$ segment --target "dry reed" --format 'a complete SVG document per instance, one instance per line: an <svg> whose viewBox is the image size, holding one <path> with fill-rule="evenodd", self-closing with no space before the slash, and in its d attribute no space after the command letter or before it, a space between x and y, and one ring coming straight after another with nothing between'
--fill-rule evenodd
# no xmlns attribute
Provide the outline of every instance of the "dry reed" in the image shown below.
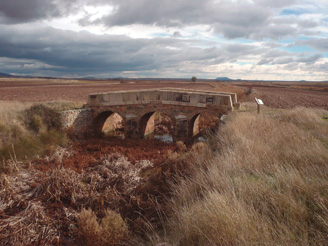
<svg viewBox="0 0 328 246"><path fill-rule="evenodd" d="M326 134L328 129L328 123L322 119L322 115L327 113L320 110L314 110L302 108L297 108L289 111L277 111L273 114L258 115L250 113L237 113L230 116L225 125L221 127L210 146L214 150L213 157L205 163L193 163L195 172L189 177L181 180L178 185L173 186L174 194L171 203L173 214L166 229L170 232L167 239L179 245L325 245L328 240L328 150L324 143L327 139L321 135Z"/></svg>

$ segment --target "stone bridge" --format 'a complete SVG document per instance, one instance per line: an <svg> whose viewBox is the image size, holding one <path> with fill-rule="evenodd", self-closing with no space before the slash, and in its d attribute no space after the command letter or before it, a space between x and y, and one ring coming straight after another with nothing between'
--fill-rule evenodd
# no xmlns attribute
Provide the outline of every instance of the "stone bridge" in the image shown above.
<svg viewBox="0 0 328 246"><path fill-rule="evenodd" d="M84 109L67 111L63 112L64 124L66 128L71 128L75 133L84 134L97 134L102 132L102 129L108 117L115 113L122 117L125 138L140 138L144 137L147 125L151 116L156 112L160 112L168 116L171 120L173 127L172 137L176 141L180 140L185 141L193 137L194 128L198 116L205 113L208 115L219 117L233 110L234 107L238 106L236 93L219 92L199 91L184 89L178 89L167 88L163 89L128 91L120 91L97 94L89 94L88 101Z"/></svg>

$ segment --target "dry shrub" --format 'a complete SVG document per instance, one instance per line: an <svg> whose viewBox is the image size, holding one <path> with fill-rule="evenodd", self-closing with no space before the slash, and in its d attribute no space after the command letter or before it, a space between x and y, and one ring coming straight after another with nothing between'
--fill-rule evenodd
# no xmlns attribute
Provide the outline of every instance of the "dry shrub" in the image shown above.
<svg viewBox="0 0 328 246"><path fill-rule="evenodd" d="M60 113L57 111L51 108L41 104L37 105L34 105L28 109L26 109L23 113L23 120L27 127L31 130L35 132L39 132L45 129L48 130L52 129L59 130L60 130L62 126L61 117Z"/></svg>
<svg viewBox="0 0 328 246"><path fill-rule="evenodd" d="M153 166L153 164L149 161L140 161L134 164L133 164L125 157L119 154L115 153L116 154L106 155L93 167L87 168L83 178L86 182L89 180L92 187L94 187L95 191L102 192L108 187L113 187L120 192L124 192L126 194L131 194L139 184L141 179L140 175L143 171L143 170Z"/></svg>
<svg viewBox="0 0 328 246"><path fill-rule="evenodd" d="M320 138L328 130L328 123L322 119L322 112L309 109L295 109L290 111L278 111L274 114L259 115L248 113L238 113L230 115L225 125L221 127L218 133L210 143L216 145L214 153L202 164L194 164L193 173L173 187L174 194L171 204L173 212L167 229L171 232L169 238L180 245L325 245L328 240L328 186L327 177L328 149Z"/></svg>
<svg viewBox="0 0 328 246"><path fill-rule="evenodd" d="M27 208L13 216L0 220L0 245L53 245L59 241L59 234L52 219L48 216L44 208L41 204L42 203L37 201L33 201L28 203Z"/></svg>
<svg viewBox="0 0 328 246"><path fill-rule="evenodd" d="M88 196L88 191L85 185L81 181L81 175L70 169L59 168L55 168L50 172L44 180L42 184L37 187L36 193L40 196L46 201L55 201L60 202L67 203L71 205L78 205Z"/></svg>
<svg viewBox="0 0 328 246"><path fill-rule="evenodd" d="M85 212L80 215L80 225L81 229L93 245L114 245L127 236L128 228L118 213L104 209L110 207L117 208L122 206L122 195L133 200L132 194L140 181L139 172L153 165L148 161L140 161L134 165L118 154L107 157L99 161L98 165L89 169L87 174L80 174L72 170L57 167L45 174L32 168L27 169L14 166L10 168L17 170L14 172L2 173L0 180L0 245L20 245L26 244L35 245L47 245L58 244L57 239L60 230L60 240L69 240L78 234L75 226L77 216L75 212L83 206L92 207L103 218L100 223L92 212ZM54 159L59 162L65 156L72 154L65 149L59 148ZM22 239L25 243L16 243ZM15 163L8 163L5 165L12 165ZM29 228L31 231L26 232ZM94 235L95 239L91 239Z"/></svg>
<svg viewBox="0 0 328 246"><path fill-rule="evenodd" d="M29 169L19 169L17 173L7 174L2 173L0 181L0 213L2 213L8 209L24 207L26 206L26 202L33 198L35 191L34 189L36 184L39 183L42 178L42 174L37 171Z"/></svg>
<svg viewBox="0 0 328 246"><path fill-rule="evenodd" d="M10 123L17 119L17 114L22 111L30 107L31 105L31 103L26 103L15 101L1 101L0 106L0 122L6 125L7 124L12 124Z"/></svg>
<svg viewBox="0 0 328 246"><path fill-rule="evenodd" d="M20 112L24 110L30 106L30 104L26 104L19 102L13 102L1 101L0 106L0 155L2 154L1 152L1 148L14 142L18 140L20 136L29 134L23 123L19 120L19 116Z"/></svg>
<svg viewBox="0 0 328 246"><path fill-rule="evenodd" d="M119 214L111 210L106 210L104 219L103 217L99 224L97 217L94 212L90 209L82 209L82 210L77 219L80 233L83 238L86 245L119 245L122 241L127 239L128 235L128 228L125 222Z"/></svg>
<svg viewBox="0 0 328 246"><path fill-rule="evenodd" d="M119 214L111 210L106 210L105 215L105 216L101 221L101 236L106 245L115 245L122 241L128 237L128 228L125 222Z"/></svg>
<svg viewBox="0 0 328 246"><path fill-rule="evenodd" d="M101 240L101 229L99 224L97 220L97 216L93 213L91 209L85 210L87 209L82 209L81 213L78 216L77 220L78 224L79 232L84 239L86 245L100 245Z"/></svg>
<svg viewBox="0 0 328 246"><path fill-rule="evenodd" d="M25 105L21 103L14 102L10 103L4 103L5 107L1 104L0 109L0 116L3 116L0 120L0 156L2 156L6 159L10 158L10 154L13 145L18 159L25 160L26 158L33 159L38 155L42 156L50 153L55 149L55 145L59 145L63 146L68 144L68 139L65 133L61 129L61 122L60 113L55 110L43 105L34 105L28 108L29 104Z"/></svg>
<svg viewBox="0 0 328 246"><path fill-rule="evenodd" d="M181 141L178 141L176 144L179 151L184 152L188 149L187 148L185 144Z"/></svg>

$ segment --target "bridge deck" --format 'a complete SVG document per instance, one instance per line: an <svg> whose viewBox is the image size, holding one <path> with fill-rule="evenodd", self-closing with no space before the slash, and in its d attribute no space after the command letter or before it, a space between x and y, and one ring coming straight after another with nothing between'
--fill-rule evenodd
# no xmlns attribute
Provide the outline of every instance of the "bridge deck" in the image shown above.
<svg viewBox="0 0 328 246"><path fill-rule="evenodd" d="M231 110L237 103L237 97L236 93L222 92L202 91L198 90L182 89L162 88L164 89L144 90L119 91L96 94L90 94L88 98L87 107L90 108L104 106L129 105L147 104L155 102L163 104L196 107L204 108L205 107L219 107Z"/></svg>

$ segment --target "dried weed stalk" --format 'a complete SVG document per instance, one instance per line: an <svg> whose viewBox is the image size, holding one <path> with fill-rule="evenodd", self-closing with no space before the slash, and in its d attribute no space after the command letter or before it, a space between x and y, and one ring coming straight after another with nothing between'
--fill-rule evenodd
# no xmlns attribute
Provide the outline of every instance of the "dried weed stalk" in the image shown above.
<svg viewBox="0 0 328 246"><path fill-rule="evenodd" d="M45 210L40 201L31 201L24 210L18 213L17 215L8 217L8 218L0 220L0 245L18 245L16 246L25 245L52 245L59 241L59 235L57 230L54 224L52 219L48 216Z"/></svg>

